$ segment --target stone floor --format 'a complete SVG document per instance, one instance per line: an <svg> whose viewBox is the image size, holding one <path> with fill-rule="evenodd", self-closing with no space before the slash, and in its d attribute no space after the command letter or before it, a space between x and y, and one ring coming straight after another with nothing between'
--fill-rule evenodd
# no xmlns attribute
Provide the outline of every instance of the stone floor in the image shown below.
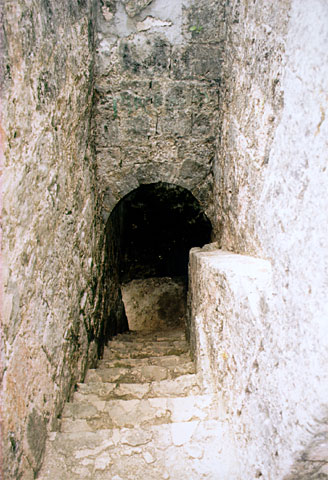
<svg viewBox="0 0 328 480"><path fill-rule="evenodd" d="M203 391L190 358L188 345L181 329L171 331L146 334L132 332L117 336L106 349L97 369L89 370L85 382L78 385L72 402L67 404L63 413L61 431L51 433L47 446L44 464L38 478L44 480L110 479L115 480L183 480L218 480L229 478L220 445L225 432L224 422L220 421L216 394Z"/></svg>

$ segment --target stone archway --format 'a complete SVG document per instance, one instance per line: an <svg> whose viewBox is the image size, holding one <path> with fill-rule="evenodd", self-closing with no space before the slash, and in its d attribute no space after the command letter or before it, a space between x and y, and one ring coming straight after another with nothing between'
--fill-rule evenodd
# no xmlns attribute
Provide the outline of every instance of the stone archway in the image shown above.
<svg viewBox="0 0 328 480"><path fill-rule="evenodd" d="M189 249L196 246L202 246L211 240L211 224L198 201L189 190L179 186L162 182L141 185L123 198L112 211L107 224L107 236L110 267L109 269L110 283L115 277L116 291L122 291L130 328L148 330L178 326L183 321L185 315Z"/></svg>

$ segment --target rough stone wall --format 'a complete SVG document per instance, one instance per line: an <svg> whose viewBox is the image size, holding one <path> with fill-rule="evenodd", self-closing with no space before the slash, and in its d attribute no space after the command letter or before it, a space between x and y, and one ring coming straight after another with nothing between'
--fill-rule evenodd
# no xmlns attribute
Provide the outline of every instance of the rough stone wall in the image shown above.
<svg viewBox="0 0 328 480"><path fill-rule="evenodd" d="M214 167L214 175L217 216L216 220L218 235L222 234L221 245L228 246L236 252L258 253L260 244L255 226L257 219L253 208L247 208L249 204L256 203L261 193L261 181L267 170L270 152L276 128L279 123L284 101L282 82L285 60L285 41L288 25L289 0L280 0L276 2L261 1L254 2L242 1L231 1L226 8L226 17L227 29L220 95L220 131L218 142L217 158Z"/></svg>
<svg viewBox="0 0 328 480"><path fill-rule="evenodd" d="M2 121L5 134L3 188L3 207L2 281L3 287L1 361L2 365L1 386L1 408L5 478L33 479L41 463L47 430L55 427L62 408L77 380L82 378L88 364L94 361L102 306L98 299L97 278L101 277L102 254L105 256L95 190L93 153L89 140L93 77L93 16L90 1L41 1L17 0L3 5L4 70L5 76L2 80Z"/></svg>
<svg viewBox="0 0 328 480"><path fill-rule="evenodd" d="M327 186L327 147L328 9L326 1L316 0L310 4L304 1L252 2L245 1L231 1L226 10L227 27L220 108L221 115L217 157L214 168L217 239L222 249L270 260L272 267L273 296L263 322L263 343L254 359L257 366L242 409L226 400L231 413L229 419L234 430L244 468L243 480L254 478L248 448L254 448L256 439L259 460L265 461L256 475L268 479L281 479L313 435L327 435L327 367L328 353L326 292L327 288L328 254L326 244L328 193ZM207 339L214 355L220 355L219 333L213 329ZM262 418L263 435L259 437L255 417ZM249 352L253 352L254 339L249 336ZM242 332L243 319L241 315L237 321ZM266 444L265 438L273 439Z"/></svg>
<svg viewBox="0 0 328 480"><path fill-rule="evenodd" d="M98 187L104 221L119 200L142 183L168 182L190 189L214 223L216 238L223 249L268 259L272 266L272 302L264 307L267 329L262 329L263 340L243 409L228 401L229 421L235 434L243 470L242 480L257 478L280 479L288 469L294 454L311 441L312 434L323 435L327 390L327 309L326 298L328 261L326 245L327 173L327 122L328 8L325 0L304 1L294 0L264 1L233 0L225 1L101 0L95 4L99 15L96 63L96 105L94 124ZM110 327L104 334L103 317L112 314L105 289L110 287L114 302L121 303L117 286L103 280L113 265L109 258L113 244L107 243L98 208L93 171L93 150L89 142L93 82L91 1L18 0L4 3L4 45L3 120L5 135L2 268L3 286L2 339L2 424L6 471L5 478L33 478L40 465L47 428L56 426L57 417L76 380L82 378L88 363L95 360L99 336L113 333ZM219 333L213 328L206 339L213 359L220 355ZM250 465L249 446L258 452L261 466ZM266 430L261 442L258 429L257 414ZM236 319L235 333L242 324L242 315ZM220 371L216 383L220 388Z"/></svg>
<svg viewBox="0 0 328 480"><path fill-rule="evenodd" d="M223 2L211 1L154 0L144 1L99 0L96 91L97 97L97 108L95 118L96 144L99 188L104 196L104 217L106 218L120 199L143 183L167 182L182 186L190 190L205 209L207 214L211 217L212 163L214 158L218 111L218 96L224 32Z"/></svg>

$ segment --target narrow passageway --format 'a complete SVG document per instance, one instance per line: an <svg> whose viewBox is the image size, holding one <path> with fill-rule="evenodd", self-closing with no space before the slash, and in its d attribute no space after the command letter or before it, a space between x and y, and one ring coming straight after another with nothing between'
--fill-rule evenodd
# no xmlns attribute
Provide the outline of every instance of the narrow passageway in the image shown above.
<svg viewBox="0 0 328 480"><path fill-rule="evenodd" d="M60 432L56 432L49 438L45 462L39 478L45 480L56 478L63 480L84 479L146 480L216 479L221 460L216 448L224 427L218 413L217 397L214 393L204 390L191 359L185 333L186 293L189 248L205 244L210 240L211 226L197 201L187 190L171 185L159 183L141 186L123 199L112 213L107 231L108 239L108 257L113 263L108 265L114 274L109 281L117 281L117 288L121 291L130 330L111 338L96 369L89 369L84 383L79 383L73 399L64 409Z"/></svg>
<svg viewBox="0 0 328 480"><path fill-rule="evenodd" d="M130 332L116 336L105 349L103 358L96 369L89 370L84 384L79 384L73 402L67 404L63 413L61 432L53 433L48 442L45 461L39 479L50 480L57 478L64 480L92 479L97 480L179 480L183 479L196 480L217 480L217 472L224 472L223 459L218 448L226 425L219 417L218 399L215 394L203 391L202 386L189 355L189 348L182 328L164 332Z"/></svg>
<svg viewBox="0 0 328 480"><path fill-rule="evenodd" d="M190 247L201 246L210 241L211 233L211 225L197 200L187 189L174 185L160 182L141 186L124 197L118 204L110 216L108 232L109 242L112 246L112 260L115 265L130 329L148 331L178 327L183 326L186 310L186 298L188 267L188 258Z"/></svg>

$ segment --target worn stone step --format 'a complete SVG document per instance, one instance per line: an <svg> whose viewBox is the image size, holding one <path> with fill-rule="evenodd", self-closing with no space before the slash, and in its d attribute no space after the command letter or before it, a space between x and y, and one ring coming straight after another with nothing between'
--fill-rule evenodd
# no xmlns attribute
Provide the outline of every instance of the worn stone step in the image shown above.
<svg viewBox="0 0 328 480"><path fill-rule="evenodd" d="M207 394L176 398L164 397L151 398L145 399L96 401L86 402L75 402L66 404L63 412L61 429L63 432L86 431L95 431L99 429L116 428L132 428L139 425L153 425L178 422L187 422L197 420L207 420L215 418L219 418L219 403L215 394Z"/></svg>
<svg viewBox="0 0 328 480"><path fill-rule="evenodd" d="M114 348L118 348L139 349L145 347L152 347L156 349L159 348L170 348L174 346L188 346L188 342L184 339L179 339L173 338L169 340L164 340L160 341L143 339L142 337L137 338L133 341L125 340L116 337L107 344L106 349Z"/></svg>
<svg viewBox="0 0 328 480"><path fill-rule="evenodd" d="M212 420L182 422L131 429L103 429L96 432L74 433L57 433L51 434L46 450L44 465L38 477L39 480L76 480L81 479L104 480L206 480L230 480L239 478L234 473L234 459L230 452L221 450L220 445L229 445L227 426L224 421ZM231 459L231 465L227 461L227 457Z"/></svg>
<svg viewBox="0 0 328 480"><path fill-rule="evenodd" d="M87 373L85 383L101 382L133 383L141 383L153 381L158 381L175 378L179 376L195 372L195 367L193 362L189 361L181 365L169 366L165 367L157 365L141 365L140 367L132 368L104 368L90 369Z"/></svg>
<svg viewBox="0 0 328 480"><path fill-rule="evenodd" d="M145 365L156 365L165 367L169 367L191 362L190 353L184 353L180 355L169 355L150 357L141 358L105 359L100 360L98 364L98 368L127 368L129 369Z"/></svg>
<svg viewBox="0 0 328 480"><path fill-rule="evenodd" d="M157 397L172 397L192 395L196 395L201 393L200 380L196 374L182 375L174 379L170 379L161 381L155 381L147 383L112 383L96 382L85 384L81 383L77 385L77 390L74 395L74 401L89 401L108 400L116 398L119 399L137 399Z"/></svg>
<svg viewBox="0 0 328 480"><path fill-rule="evenodd" d="M129 336L124 337L120 336L116 336L109 341L107 345L122 343L125 345L133 345L137 346L142 345L148 345L161 346L169 345L173 343L186 343L186 338L182 336L180 337L176 337L158 338L160 339L154 338L141 336L137 336L133 337Z"/></svg>
<svg viewBox="0 0 328 480"><path fill-rule="evenodd" d="M138 342L160 342L181 341L185 341L186 339L185 331L181 329L175 329L177 330L159 331L151 332L147 333L132 331L116 335L111 341L119 340L120 341L137 343Z"/></svg>
<svg viewBox="0 0 328 480"><path fill-rule="evenodd" d="M189 352L189 345L185 342L175 342L175 344L165 345L152 345L154 344L147 345L131 346L131 348L126 346L122 343L117 343L105 348L103 355L103 360L109 360L129 358L141 358L163 356L179 356L188 352Z"/></svg>
<svg viewBox="0 0 328 480"><path fill-rule="evenodd" d="M140 342L154 342L161 343L159 342L181 341L185 341L186 337L185 332L180 329L179 330L169 331L158 331L152 332L132 331L117 335L110 340L110 342L118 340L118 341L131 342L135 343Z"/></svg>

